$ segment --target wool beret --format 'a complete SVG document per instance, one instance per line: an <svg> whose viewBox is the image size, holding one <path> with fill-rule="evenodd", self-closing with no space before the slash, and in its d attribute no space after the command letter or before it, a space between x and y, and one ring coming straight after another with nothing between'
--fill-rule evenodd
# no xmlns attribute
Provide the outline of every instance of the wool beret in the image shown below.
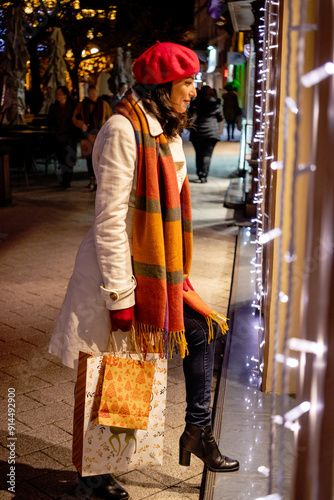
<svg viewBox="0 0 334 500"><path fill-rule="evenodd" d="M168 42L157 43L145 51L135 62L133 66L133 73L137 82L150 85L165 83L190 76L199 72L200 66L198 57L194 51L182 45Z"/></svg>

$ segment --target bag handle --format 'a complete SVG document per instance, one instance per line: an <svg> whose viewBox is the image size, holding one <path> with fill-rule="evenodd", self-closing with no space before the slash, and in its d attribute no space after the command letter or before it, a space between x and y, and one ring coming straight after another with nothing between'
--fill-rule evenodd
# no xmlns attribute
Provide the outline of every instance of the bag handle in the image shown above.
<svg viewBox="0 0 334 500"><path fill-rule="evenodd" d="M136 341L135 334L135 330L134 326L132 326L129 332L130 341L131 347L133 347L135 351L139 358L140 363L142 364L144 360L143 357L142 353L140 351ZM110 333L110 354L114 354L115 356L119 356L119 353L117 348L117 344L114 332L111 328ZM131 354L129 351L128 353L131 359ZM113 348L113 353L112 351Z"/></svg>

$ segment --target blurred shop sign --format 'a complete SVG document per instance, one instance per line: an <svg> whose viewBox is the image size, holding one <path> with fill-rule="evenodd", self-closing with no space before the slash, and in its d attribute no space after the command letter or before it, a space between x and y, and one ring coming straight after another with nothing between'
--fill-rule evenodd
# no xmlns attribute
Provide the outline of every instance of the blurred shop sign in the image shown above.
<svg viewBox="0 0 334 500"><path fill-rule="evenodd" d="M228 52L227 57L228 55L227 59L228 65L239 65L243 64L246 60L245 54L242 52Z"/></svg>
<svg viewBox="0 0 334 500"><path fill-rule="evenodd" d="M246 58L249 58L250 57L251 49L251 45L249 44L245 44L244 47L244 54Z"/></svg>

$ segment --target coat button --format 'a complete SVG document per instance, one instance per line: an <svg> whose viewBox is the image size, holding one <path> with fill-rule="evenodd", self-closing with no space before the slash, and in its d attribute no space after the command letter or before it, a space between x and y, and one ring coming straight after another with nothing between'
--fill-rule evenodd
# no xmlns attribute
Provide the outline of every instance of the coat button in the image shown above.
<svg viewBox="0 0 334 500"><path fill-rule="evenodd" d="M110 294L110 298L113 300L117 300L118 298L118 293L116 292L111 292Z"/></svg>

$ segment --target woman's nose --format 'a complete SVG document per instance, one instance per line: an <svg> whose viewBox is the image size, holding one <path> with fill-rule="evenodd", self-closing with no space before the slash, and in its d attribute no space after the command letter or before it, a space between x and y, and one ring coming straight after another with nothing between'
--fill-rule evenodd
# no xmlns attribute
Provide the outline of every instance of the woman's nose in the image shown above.
<svg viewBox="0 0 334 500"><path fill-rule="evenodd" d="M196 97L197 93L196 87L193 85L192 84L192 88L190 93L191 95L191 97Z"/></svg>

